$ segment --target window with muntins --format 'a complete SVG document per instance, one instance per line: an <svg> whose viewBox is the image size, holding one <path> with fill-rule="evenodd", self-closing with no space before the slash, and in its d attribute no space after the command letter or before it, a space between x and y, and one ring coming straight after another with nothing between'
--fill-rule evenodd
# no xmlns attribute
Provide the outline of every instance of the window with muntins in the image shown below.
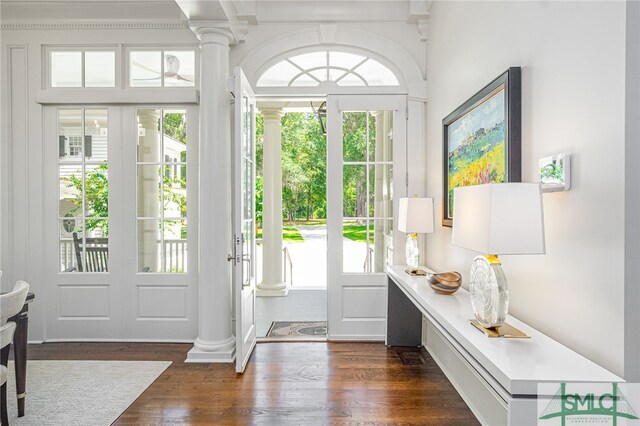
<svg viewBox="0 0 640 426"><path fill-rule="evenodd" d="M367 86L399 86L399 81L390 69L378 61L370 57L351 53L335 51L320 51L292 56L281 61L272 66L261 75L257 83L257 87L314 87L326 82L330 82L342 87Z"/></svg>
<svg viewBox="0 0 640 426"><path fill-rule="evenodd" d="M175 273L187 273L187 181L186 177L187 145L187 115L185 110L154 109L138 109L136 113L138 125L137 166L137 255L139 272Z"/></svg>
<svg viewBox="0 0 640 426"><path fill-rule="evenodd" d="M112 88L116 86L116 54L115 50L50 50L48 55L49 59L49 83L51 88Z"/></svg>
<svg viewBox="0 0 640 426"><path fill-rule="evenodd" d="M129 77L128 81L130 87L195 87L195 50L129 50Z"/></svg>
<svg viewBox="0 0 640 426"><path fill-rule="evenodd" d="M59 109L58 114L58 136L59 224L60 272L108 272L109 203L108 154L108 115L106 109Z"/></svg>
<svg viewBox="0 0 640 426"><path fill-rule="evenodd" d="M343 273L382 273L393 258L393 111L355 111L342 113L343 127L343 221Z"/></svg>

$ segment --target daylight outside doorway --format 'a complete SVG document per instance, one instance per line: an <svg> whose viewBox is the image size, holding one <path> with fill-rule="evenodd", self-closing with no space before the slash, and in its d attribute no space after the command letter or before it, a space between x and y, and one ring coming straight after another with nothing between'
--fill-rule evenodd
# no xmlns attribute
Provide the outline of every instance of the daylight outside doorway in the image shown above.
<svg viewBox="0 0 640 426"><path fill-rule="evenodd" d="M313 288L327 288L327 233L326 164L327 158L326 135L317 113L322 101L306 102L307 106L299 105L284 109L281 124L283 259L284 277L292 289ZM344 271L367 272L372 266L374 229L372 224L367 225L364 221L354 220L343 225ZM264 189L263 185L264 121L262 115L257 115L257 143L256 154L257 180L256 201L258 249L257 282L262 281L262 218ZM366 152L367 131L375 137L375 124L367 119L366 114L347 114L343 125L349 132L344 141L345 150L352 152ZM354 205L345 205L345 209L354 211L358 217L366 216L367 194L366 176L357 174L353 176L345 176L344 185L345 203Z"/></svg>

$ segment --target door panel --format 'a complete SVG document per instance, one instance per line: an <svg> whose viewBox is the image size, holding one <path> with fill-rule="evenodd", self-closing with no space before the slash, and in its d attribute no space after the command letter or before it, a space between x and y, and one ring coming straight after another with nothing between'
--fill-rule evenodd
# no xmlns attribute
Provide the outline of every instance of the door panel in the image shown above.
<svg viewBox="0 0 640 426"><path fill-rule="evenodd" d="M234 119L233 172L234 179L233 202L234 257L233 280L235 304L236 358L236 371L242 374L256 344L255 303L256 292L255 261L256 242L255 237L255 126L256 103L253 92L240 68L236 67L234 71L234 87L233 94L235 98Z"/></svg>
<svg viewBox="0 0 640 426"><path fill-rule="evenodd" d="M386 265L399 262L401 257L393 247L402 247L402 235L394 230L394 214L397 210L397 200L406 195L406 96L344 96L328 96L328 151L327 174L328 230L328 330L330 340L384 340L386 312Z"/></svg>
<svg viewBox="0 0 640 426"><path fill-rule="evenodd" d="M193 106L145 106L123 106L123 123L125 131L123 136L124 192L124 231L126 242L123 247L125 276L124 285L122 337L127 340L192 341L197 335L197 232L198 126L198 109ZM187 128L183 134L176 129Z"/></svg>
<svg viewBox="0 0 640 426"><path fill-rule="evenodd" d="M185 185L197 179L197 106L108 106L47 106L44 111L46 140L45 147L45 259L47 319L45 340L80 340L193 341L197 334L197 290L196 286L197 256L197 185ZM160 123L161 110L175 121L181 113L189 122L181 144L178 135L166 135ZM91 263L91 254L96 251L105 255L107 263ZM189 140L189 168L181 150ZM146 224L146 239L140 239L140 223ZM140 110L157 112L140 116ZM187 247L192 247L191 256L187 256Z"/></svg>
<svg viewBox="0 0 640 426"><path fill-rule="evenodd" d="M122 201L119 192L112 190L118 183L120 151L117 136L121 128L120 110L116 107L82 106L47 106L44 110L45 143L44 148L44 194L45 216L44 220L45 272L46 321L46 340L90 340L119 338L122 325L121 305L122 289L120 279L122 254L120 250L122 230L119 218L111 213L120 209ZM108 261L99 264L91 262L91 253L108 254ZM99 239L101 244L93 244Z"/></svg>

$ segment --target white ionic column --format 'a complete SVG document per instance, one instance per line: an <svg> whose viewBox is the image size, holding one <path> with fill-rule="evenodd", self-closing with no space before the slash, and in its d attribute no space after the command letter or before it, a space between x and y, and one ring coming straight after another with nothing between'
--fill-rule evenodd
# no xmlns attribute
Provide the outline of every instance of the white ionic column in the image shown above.
<svg viewBox="0 0 640 426"><path fill-rule="evenodd" d="M188 354L186 362L232 362L235 358L235 339L232 328L231 263L226 259L231 250L231 175L230 96L226 86L229 75L229 44L232 34L224 28L199 28L193 29L201 41L200 80L199 202L198 251L199 255L198 288L199 323L197 339Z"/></svg>
<svg viewBox="0 0 640 426"><path fill-rule="evenodd" d="M258 285L257 296L283 296L287 294L288 290L287 286L283 279L282 252L283 248L282 227L282 171L281 148L281 119L283 114L281 109L261 109L264 120L263 165L263 272L263 280Z"/></svg>

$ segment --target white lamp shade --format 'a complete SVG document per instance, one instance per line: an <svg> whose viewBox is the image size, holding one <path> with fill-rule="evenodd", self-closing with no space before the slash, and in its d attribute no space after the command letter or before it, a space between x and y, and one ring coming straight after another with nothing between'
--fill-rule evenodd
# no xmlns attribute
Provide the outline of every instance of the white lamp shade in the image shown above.
<svg viewBox="0 0 640 426"><path fill-rule="evenodd" d="M433 198L400 198L399 203L398 226L398 230L405 233L434 233Z"/></svg>
<svg viewBox="0 0 640 426"><path fill-rule="evenodd" d="M486 184L454 188L454 205L452 239L452 244L486 254L545 254L543 208L541 186L536 183L501 183L499 184Z"/></svg>

